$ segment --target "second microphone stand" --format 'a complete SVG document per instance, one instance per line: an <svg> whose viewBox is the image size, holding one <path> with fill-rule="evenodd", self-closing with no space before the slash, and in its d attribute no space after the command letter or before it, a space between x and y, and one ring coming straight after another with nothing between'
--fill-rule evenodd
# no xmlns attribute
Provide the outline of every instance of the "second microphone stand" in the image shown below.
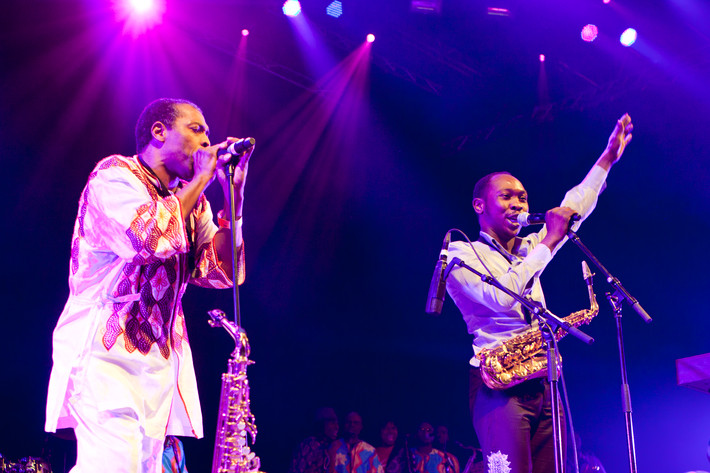
<svg viewBox="0 0 710 473"><path fill-rule="evenodd" d="M635 298L626 290L618 279L612 275L581 241L577 234L569 229L568 234L571 241L575 243L604 276L609 284L614 288L614 292L605 294L613 310L616 323L622 387L622 405L624 412L627 436L627 445L630 469L631 473L637 473L634 435L630 392L627 374L623 340L622 319L622 304L625 299L646 323L650 323L652 319Z"/></svg>

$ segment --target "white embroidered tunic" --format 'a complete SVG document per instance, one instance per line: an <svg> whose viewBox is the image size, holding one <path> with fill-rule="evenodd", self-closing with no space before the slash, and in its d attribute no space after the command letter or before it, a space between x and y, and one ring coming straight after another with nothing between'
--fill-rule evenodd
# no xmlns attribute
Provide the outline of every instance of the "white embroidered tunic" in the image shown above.
<svg viewBox="0 0 710 473"><path fill-rule="evenodd" d="M166 434L203 437L202 420L191 351L187 336L181 300L188 282L204 287L229 288L233 283L222 270L212 240L217 230L209 203L203 194L186 220L182 214L178 197L162 187L158 179L138 158L115 155L101 160L90 175L81 196L72 241L69 282L70 295L53 334L53 367L49 384L45 431L76 426L68 408L69 403L91 403L99 412L126 409L134 411L149 437L160 438ZM244 254L242 249L238 261L238 282L244 280Z"/></svg>

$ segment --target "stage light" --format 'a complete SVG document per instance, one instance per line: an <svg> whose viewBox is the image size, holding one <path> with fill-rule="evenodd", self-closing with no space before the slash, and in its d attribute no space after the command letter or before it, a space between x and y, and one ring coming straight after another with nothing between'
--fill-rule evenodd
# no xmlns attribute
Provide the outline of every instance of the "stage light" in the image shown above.
<svg viewBox="0 0 710 473"><path fill-rule="evenodd" d="M338 18L342 15L343 11L343 7L341 2L337 0L335 0L327 6L326 11L327 15L332 16L330 17Z"/></svg>
<svg viewBox="0 0 710 473"><path fill-rule="evenodd" d="M283 5L282 9L283 13L287 16L294 17L298 16L301 12L301 6L299 0L287 0Z"/></svg>
<svg viewBox="0 0 710 473"><path fill-rule="evenodd" d="M249 34L249 30L247 29L243 29L241 32L242 36L248 36Z"/></svg>
<svg viewBox="0 0 710 473"><path fill-rule="evenodd" d="M369 43L373 43L375 40L375 35L373 34L368 34L366 38L367 42Z"/></svg>
<svg viewBox="0 0 710 473"><path fill-rule="evenodd" d="M488 15L494 16L498 16L509 17L511 14L510 10L506 8L494 7L488 7L487 10Z"/></svg>
<svg viewBox="0 0 710 473"><path fill-rule="evenodd" d="M540 54L539 57L539 61L544 63L546 58L544 54Z"/></svg>
<svg viewBox="0 0 710 473"><path fill-rule="evenodd" d="M154 8L154 4L152 0L129 0L129 4L133 11L138 14L145 14L149 12Z"/></svg>
<svg viewBox="0 0 710 473"><path fill-rule="evenodd" d="M632 46L635 42L637 38L637 34L636 30L632 28L628 28L621 34L620 39L621 44L627 47Z"/></svg>
<svg viewBox="0 0 710 473"><path fill-rule="evenodd" d="M411 11L420 13L429 14L440 14L441 12L442 0L411 0L410 7Z"/></svg>
<svg viewBox="0 0 710 473"><path fill-rule="evenodd" d="M597 38L598 34L598 28L592 24L588 24L582 28L581 33L581 38L586 42L592 42Z"/></svg>
<svg viewBox="0 0 710 473"><path fill-rule="evenodd" d="M604 5L605 4L609 4L611 0L603 0Z"/></svg>
<svg viewBox="0 0 710 473"><path fill-rule="evenodd" d="M117 19L124 23L124 32L136 36L145 32L162 22L162 17L166 9L165 0L114 0L113 5Z"/></svg>

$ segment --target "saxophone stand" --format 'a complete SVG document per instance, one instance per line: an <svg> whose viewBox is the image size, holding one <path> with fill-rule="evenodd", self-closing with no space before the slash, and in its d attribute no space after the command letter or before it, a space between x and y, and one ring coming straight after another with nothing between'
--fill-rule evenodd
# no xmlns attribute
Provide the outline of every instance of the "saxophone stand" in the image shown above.
<svg viewBox="0 0 710 473"><path fill-rule="evenodd" d="M568 236L595 265L615 290L613 294L607 293L607 298L613 309L616 322L618 346L619 350L622 387L622 405L625 417L627 436L627 444L630 469L630 473L637 473L637 469L630 392L627 375L621 320L622 314L622 304L625 299L646 323L650 323L652 319L639 303L623 286L619 280L610 273L581 241L577 234L569 229Z"/></svg>
<svg viewBox="0 0 710 473"><path fill-rule="evenodd" d="M583 332L552 313L538 302L526 298L508 289L493 277L483 274L469 266L457 257L454 257L444 271L443 280L447 278L453 268L459 266L466 269L476 275L484 282L495 287L517 301L529 310L538 321L540 330L547 346L548 380L550 384L553 419L553 438L555 446L555 473L564 473L563 439L561 437L561 417L559 412L558 365L558 358L554 338L552 334L560 328L587 344L591 344L594 340Z"/></svg>
<svg viewBox="0 0 710 473"><path fill-rule="evenodd" d="M222 375L222 384L212 469L211 473L260 473L260 459L249 447L249 436L252 444L256 441L257 430L254 417L250 409L250 391L246 372L247 366L255 362L249 360L250 346L246 333L241 327L240 319L237 262L238 256L237 252L235 191L233 179L237 160L233 159L227 166L227 174L229 185L229 203L232 252L232 266L234 322L228 320L224 312L217 309L208 312L210 318L209 323L211 327L223 327L235 342L235 348L228 363L228 371Z"/></svg>

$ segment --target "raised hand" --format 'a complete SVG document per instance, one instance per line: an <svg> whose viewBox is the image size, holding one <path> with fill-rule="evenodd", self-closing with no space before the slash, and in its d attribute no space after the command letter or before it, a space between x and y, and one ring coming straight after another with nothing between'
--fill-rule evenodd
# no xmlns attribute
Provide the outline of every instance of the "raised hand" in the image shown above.
<svg viewBox="0 0 710 473"><path fill-rule="evenodd" d="M621 157L628 143L631 141L632 137L633 125L631 121L631 117L627 114L624 114L617 122L617 123L609 138L606 151L609 155L612 164L618 161Z"/></svg>

